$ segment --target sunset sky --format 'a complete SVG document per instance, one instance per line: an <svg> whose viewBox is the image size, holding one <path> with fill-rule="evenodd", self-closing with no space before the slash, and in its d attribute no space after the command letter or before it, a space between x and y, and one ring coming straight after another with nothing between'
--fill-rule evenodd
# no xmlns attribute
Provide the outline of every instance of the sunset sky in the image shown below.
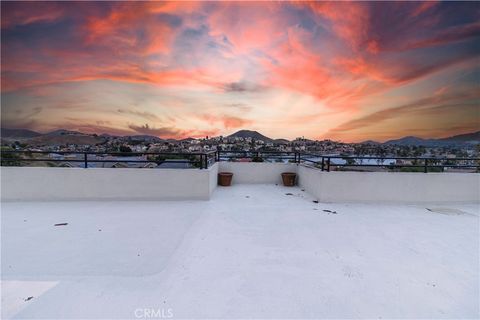
<svg viewBox="0 0 480 320"><path fill-rule="evenodd" d="M24 128L44 132L61 128L91 133L106 133L124 135L146 134L169 138L199 137L230 134L240 129L256 130L270 137L291 139L302 136L314 139L329 138L342 141L383 140L409 135L424 137L441 137L480 130L480 3L436 2L85 2L2 2L1 125L8 128Z"/></svg>

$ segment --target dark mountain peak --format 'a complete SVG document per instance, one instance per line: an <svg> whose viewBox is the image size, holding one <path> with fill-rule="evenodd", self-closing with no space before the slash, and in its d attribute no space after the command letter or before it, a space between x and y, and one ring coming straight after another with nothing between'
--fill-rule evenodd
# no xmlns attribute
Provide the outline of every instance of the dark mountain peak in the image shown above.
<svg viewBox="0 0 480 320"><path fill-rule="evenodd" d="M423 145L429 145L435 140L431 139L425 139L413 136L406 136L398 139L390 140L386 141L385 144L400 145L414 145L418 146Z"/></svg>
<svg viewBox="0 0 480 320"><path fill-rule="evenodd" d="M227 137L230 138L236 138L234 137L243 138L251 138L257 140L261 140L265 142L273 142L273 139L267 137L256 131L248 130L240 130Z"/></svg>
<svg viewBox="0 0 480 320"><path fill-rule="evenodd" d="M261 135L258 131L248 130L243 129L236 132L229 136L244 136L257 135Z"/></svg>

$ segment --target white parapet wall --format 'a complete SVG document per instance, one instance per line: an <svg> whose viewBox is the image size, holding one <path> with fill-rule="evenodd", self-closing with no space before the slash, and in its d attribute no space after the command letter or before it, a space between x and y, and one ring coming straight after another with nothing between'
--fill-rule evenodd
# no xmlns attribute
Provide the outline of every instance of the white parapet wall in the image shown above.
<svg viewBox="0 0 480 320"><path fill-rule="evenodd" d="M119 168L115 169L92 168L88 169L76 168L2 167L0 171L1 179L1 200L33 200L49 201L62 200L208 200L217 186L217 172L233 172L232 184L282 184L281 172L296 172L298 184L321 202L362 202L395 203L448 202L480 202L480 173L402 173L380 172L323 172L316 168L290 163L265 163L221 162L213 164L209 169L157 169Z"/></svg>
<svg viewBox="0 0 480 320"><path fill-rule="evenodd" d="M188 200L193 199L208 200L215 187L218 164L215 164L208 169L149 169L127 168L115 169L91 168L87 169L79 168L8 167L2 167L0 172L1 176L1 200L20 200L24 201L33 200L138 200Z"/></svg>
<svg viewBox="0 0 480 320"><path fill-rule="evenodd" d="M298 169L298 184L321 202L345 202L408 203L435 202L480 202L480 174L474 173L402 173L380 172L323 172L315 168L301 165Z"/></svg>
<svg viewBox="0 0 480 320"><path fill-rule="evenodd" d="M277 163L255 162L220 162L219 172L233 172L232 184L281 184L282 182L281 173L286 172L297 172L297 165L293 163Z"/></svg>
<svg viewBox="0 0 480 320"><path fill-rule="evenodd" d="M217 186L218 182L217 178L218 180L219 163L217 162L211 166L208 170L209 170L209 195L211 196Z"/></svg>

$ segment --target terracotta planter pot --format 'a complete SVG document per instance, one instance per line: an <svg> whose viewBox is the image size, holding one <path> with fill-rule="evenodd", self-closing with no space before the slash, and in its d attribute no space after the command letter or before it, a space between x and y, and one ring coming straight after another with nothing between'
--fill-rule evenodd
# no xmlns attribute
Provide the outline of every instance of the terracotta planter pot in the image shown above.
<svg viewBox="0 0 480 320"><path fill-rule="evenodd" d="M218 184L221 186L230 186L232 181L233 173L229 172L222 172L218 173Z"/></svg>
<svg viewBox="0 0 480 320"><path fill-rule="evenodd" d="M282 175L282 179L284 186L294 186L295 184L296 177L296 173L288 172L286 172L281 174Z"/></svg>

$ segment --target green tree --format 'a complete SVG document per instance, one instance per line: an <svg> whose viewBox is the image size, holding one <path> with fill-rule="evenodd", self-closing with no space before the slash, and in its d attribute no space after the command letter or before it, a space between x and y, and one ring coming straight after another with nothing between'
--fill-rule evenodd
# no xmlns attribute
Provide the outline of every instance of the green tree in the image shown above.
<svg viewBox="0 0 480 320"><path fill-rule="evenodd" d="M132 152L132 150L129 146L123 145L122 144L119 148L119 152L130 153Z"/></svg>
<svg viewBox="0 0 480 320"><path fill-rule="evenodd" d="M347 165L354 165L355 163L355 159L349 158L343 158L343 160L345 160Z"/></svg>
<svg viewBox="0 0 480 320"><path fill-rule="evenodd" d="M1 154L0 158L1 166L21 166L20 158L19 154L13 153L4 153L4 151L13 151L13 148L9 147L1 147L0 150Z"/></svg>

